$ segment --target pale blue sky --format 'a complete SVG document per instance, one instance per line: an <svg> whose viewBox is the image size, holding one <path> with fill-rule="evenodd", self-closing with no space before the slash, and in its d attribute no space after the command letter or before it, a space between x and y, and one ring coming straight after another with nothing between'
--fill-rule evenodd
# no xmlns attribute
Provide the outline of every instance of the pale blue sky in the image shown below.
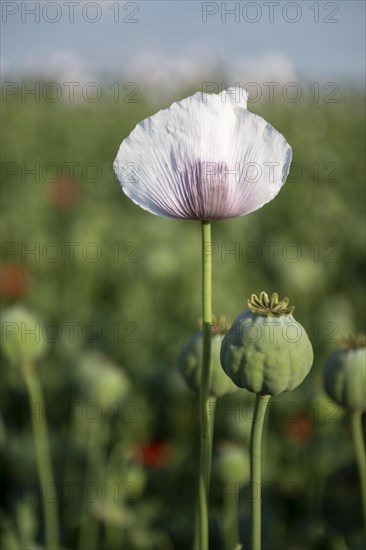
<svg viewBox="0 0 366 550"><path fill-rule="evenodd" d="M129 71L137 55L154 56L159 64L159 56L170 59L172 64L177 57L187 57L188 71L190 59L203 57L203 65L209 60L224 67L234 67L232 74L234 79L236 62L248 59L252 67L259 60L275 54L292 66L298 75L305 75L312 79L336 80L343 77L361 82L365 68L365 1L315 1L239 2L161 1L111 2L107 1L91 2L82 0L73 2L74 22L69 22L71 6L66 2L40 2L39 23L27 10L34 9L37 2L2 2L2 65L4 73L19 73L24 70L51 66L56 61L74 67L75 72L84 68L86 72L111 71L117 74ZM222 5L237 10L235 15L225 15ZM205 14L212 11L217 13L207 14L207 22L203 22ZM94 23L89 21L99 16L99 20ZM132 24L129 19L139 21Z"/></svg>

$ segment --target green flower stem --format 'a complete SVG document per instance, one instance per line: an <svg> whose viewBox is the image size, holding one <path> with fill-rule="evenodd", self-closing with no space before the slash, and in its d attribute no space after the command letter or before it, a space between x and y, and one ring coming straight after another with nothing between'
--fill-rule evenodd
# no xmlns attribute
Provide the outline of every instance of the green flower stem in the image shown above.
<svg viewBox="0 0 366 550"><path fill-rule="evenodd" d="M115 470L115 453L122 457L122 465L118 468L119 472L118 482L122 487L126 486L127 480L127 472L129 456L128 449L128 444L126 440L120 439L112 448L107 462L106 471L106 478L109 482L108 473ZM105 547L109 550L117 550L127 548L125 518L122 518L118 523L114 522L106 522L105 527ZM108 498L107 504L114 506L116 501L116 497L113 491L105 491ZM126 510L125 506L121 506L121 512ZM119 495L119 490L117 494Z"/></svg>
<svg viewBox="0 0 366 550"><path fill-rule="evenodd" d="M100 443L98 439L98 433L93 423L86 422L85 429L86 471L86 483L92 482L94 483L100 481L99 469L100 455ZM99 521L95 518L91 516L88 509L86 516L81 519L79 531L78 548L80 550L84 550L88 547L88 550L96 550L98 545L99 527Z"/></svg>
<svg viewBox="0 0 366 550"><path fill-rule="evenodd" d="M211 225L209 221L202 221L202 311L203 323L202 328L203 350L200 395L200 463L199 486L199 546L200 550L208 550L209 546L208 519L208 504L211 458L211 453L212 437L210 434L210 417L213 425L212 415L210 409L209 392L212 338L212 267L211 244Z"/></svg>
<svg viewBox="0 0 366 550"><path fill-rule="evenodd" d="M366 454L365 447L363 439L362 426L362 412L358 411L354 411L351 416L351 420L354 443L360 478L362 499L363 514L365 537L366 535Z"/></svg>
<svg viewBox="0 0 366 550"><path fill-rule="evenodd" d="M196 510L195 508L194 525L194 536L193 541L192 550L199 550L199 511L198 502L197 500Z"/></svg>
<svg viewBox="0 0 366 550"><path fill-rule="evenodd" d="M265 415L270 396L257 394L256 398L250 438L250 465L251 487L251 550L260 550L261 546L261 452L262 434Z"/></svg>
<svg viewBox="0 0 366 550"><path fill-rule="evenodd" d="M209 457L208 476L208 480L210 480L211 476L212 455L213 447L214 426L215 420L215 414L217 398L211 395L208 400L208 414L209 436L210 439L209 444Z"/></svg>
<svg viewBox="0 0 366 550"><path fill-rule="evenodd" d="M22 367L23 375L27 388L31 405L33 410L39 409L42 413L38 416L32 413L32 427L36 456L39 480L41 488L41 495L45 488L50 486L54 488L54 498L47 502L42 496L42 502L44 519L45 539L45 543L47 550L57 550L59 547L59 529L58 502L56 486L54 479L48 435L46 422L42 411L44 411L44 401L42 389L37 375L32 365L27 364Z"/></svg>
<svg viewBox="0 0 366 550"><path fill-rule="evenodd" d="M217 398L213 396L210 396L208 402L208 407L209 415L208 419L209 425L209 431L210 441L208 474L208 479L210 479L211 475L212 452L213 446L213 437L215 418L215 414ZM195 532L193 546L193 550L200 550L199 543L199 510L197 507L195 517Z"/></svg>
<svg viewBox="0 0 366 550"><path fill-rule="evenodd" d="M106 493L106 451L109 439L110 431L110 423L108 418L103 424L92 422L86 422L85 430L86 444L86 483L90 482L97 483L101 490L104 500ZM98 548L100 527L100 523L98 519L91 514L89 509L86 518L81 522L79 534L78 546L79 550L95 550Z"/></svg>
<svg viewBox="0 0 366 550"><path fill-rule="evenodd" d="M240 538L239 537L239 508L238 504L239 490L239 484L235 484L235 491L224 491L223 498L223 525L222 523L223 532L224 546L226 550L234 550L238 546Z"/></svg>

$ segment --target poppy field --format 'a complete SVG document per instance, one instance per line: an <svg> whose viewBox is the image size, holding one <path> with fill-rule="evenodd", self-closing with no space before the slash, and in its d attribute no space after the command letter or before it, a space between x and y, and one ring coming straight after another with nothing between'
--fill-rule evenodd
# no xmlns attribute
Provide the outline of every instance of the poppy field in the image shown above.
<svg viewBox="0 0 366 550"><path fill-rule="evenodd" d="M178 360L187 341L201 328L201 240L198 220L161 218L138 208L122 191L112 166L121 143L141 120L203 88L200 82L196 87L157 101L138 93L133 102L113 101L109 95L97 102L23 101L19 92L2 104L2 122L8 138L2 145L1 300L2 311L1 354L1 537L4 550L68 549L87 550L185 550L193 545L199 464L200 409L197 394L185 382ZM217 323L231 323L247 306L247 299L264 291L289 298L297 320L306 331L314 353L313 365L301 386L270 398L262 433L262 550L339 550L364 548L362 494L349 411L333 400L324 389L324 368L328 357L348 339L359 342L365 330L365 225L364 96L357 90L344 90L335 102L315 101L311 94L295 104L288 101L248 103L248 109L261 116L286 137L294 154L286 182L276 198L248 216L212 221L212 243L206 251L212 261L213 312ZM223 396L219 380L216 407L212 409L213 443L208 519L210 550L247 549L250 543L250 435L255 398L248 390L234 387ZM360 429L365 440L365 414Z"/></svg>

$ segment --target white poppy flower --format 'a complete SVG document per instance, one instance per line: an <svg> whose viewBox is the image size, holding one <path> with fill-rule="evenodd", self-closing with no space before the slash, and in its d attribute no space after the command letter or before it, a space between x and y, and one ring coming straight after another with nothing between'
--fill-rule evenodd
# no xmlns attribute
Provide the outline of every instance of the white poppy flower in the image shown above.
<svg viewBox="0 0 366 550"><path fill-rule="evenodd" d="M278 194L288 175L292 154L291 148L283 136L261 117L247 111L247 93L239 88L231 88L218 94L207 94L199 92L171 106L140 122L121 145L114 163L114 169L126 195L139 206L156 215L171 218L182 218L196 220L211 220L242 216L258 209L270 201Z"/></svg>

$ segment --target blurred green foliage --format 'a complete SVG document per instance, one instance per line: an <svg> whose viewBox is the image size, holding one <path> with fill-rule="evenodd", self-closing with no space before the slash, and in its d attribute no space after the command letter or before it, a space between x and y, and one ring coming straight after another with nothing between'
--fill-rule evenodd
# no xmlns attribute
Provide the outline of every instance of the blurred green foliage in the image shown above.
<svg viewBox="0 0 366 550"><path fill-rule="evenodd" d="M37 365L48 406L46 411L30 411L21 373L2 358L2 514L4 549L40 548L44 540L29 414L47 414L60 506L63 546L82 550L123 548L130 549L187 549L192 541L197 471L197 397L186 388L176 369L176 359L182 345L195 331L200 312L200 223L161 219L145 212L126 199L113 173L112 164L120 143L139 121L165 105L152 105L142 98L136 103L117 103L105 98L94 104L22 100L14 96L2 104L2 122L8 138L2 145L2 308L22 304L41 317L40 336L49 342L47 355ZM363 331L365 306L364 281L365 134L363 97L354 92L335 103L258 103L249 106L284 134L294 150L294 164L286 185L275 200L250 216L213 223L214 311L233 319L246 305L247 296L264 290L289 296L296 309L296 319L305 327L314 346L315 363L311 373L299 390L272 400L264 449L264 548L337 549L360 547L360 497L348 419L324 394L321 383L324 360L346 334ZM212 550L222 550L219 514L230 483L220 477L226 447L235 460L248 446L253 397L243 390L218 401L215 438L218 464L214 469L211 510ZM243 544L248 544L248 491L240 471L240 531ZM97 484L101 494L84 494L91 483ZM82 548L81 536L89 546Z"/></svg>

